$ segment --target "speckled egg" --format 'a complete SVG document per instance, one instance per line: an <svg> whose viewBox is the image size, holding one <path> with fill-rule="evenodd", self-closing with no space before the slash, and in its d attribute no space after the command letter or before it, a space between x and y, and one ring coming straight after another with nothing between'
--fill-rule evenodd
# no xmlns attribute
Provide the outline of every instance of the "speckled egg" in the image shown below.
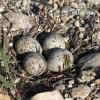
<svg viewBox="0 0 100 100"><path fill-rule="evenodd" d="M23 63L24 68L28 75L34 76L38 76L44 73L46 69L47 65L45 58L40 54L38 53L31 53L29 54L24 58Z"/></svg>
<svg viewBox="0 0 100 100"><path fill-rule="evenodd" d="M48 64L47 69L50 71L57 72L65 70L72 67L73 61L73 56L71 52L66 49L58 49L52 53L49 57L47 63Z"/></svg>
<svg viewBox="0 0 100 100"><path fill-rule="evenodd" d="M66 47L64 39L62 38L63 37L57 34L51 34L49 35L45 38L45 39L43 43L43 49L46 57L50 57L48 56L58 48L60 48L65 49Z"/></svg>
<svg viewBox="0 0 100 100"><path fill-rule="evenodd" d="M42 52L42 48L38 42L38 41L33 38L29 36L24 36L20 38L19 38L16 43L15 45L15 49L17 53L17 54L21 54L29 52L36 52L41 54Z"/></svg>

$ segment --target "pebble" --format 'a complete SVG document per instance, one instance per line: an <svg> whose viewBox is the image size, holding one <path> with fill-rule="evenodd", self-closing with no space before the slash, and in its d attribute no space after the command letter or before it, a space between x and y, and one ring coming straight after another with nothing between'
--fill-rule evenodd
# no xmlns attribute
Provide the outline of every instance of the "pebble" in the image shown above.
<svg viewBox="0 0 100 100"><path fill-rule="evenodd" d="M4 91L3 92L0 88L0 100L11 100L9 95Z"/></svg>
<svg viewBox="0 0 100 100"><path fill-rule="evenodd" d="M2 14L0 12L0 20L4 19L3 18Z"/></svg>
<svg viewBox="0 0 100 100"><path fill-rule="evenodd" d="M24 29L31 28L32 27L31 23L31 19L26 15L22 13L14 12L7 12L9 13L5 13L3 16L8 19L10 23L14 23L12 27L12 31L15 31L20 29Z"/></svg>
<svg viewBox="0 0 100 100"><path fill-rule="evenodd" d="M80 32L84 32L86 29L83 27L79 27Z"/></svg>
<svg viewBox="0 0 100 100"><path fill-rule="evenodd" d="M55 10L54 13L54 19L56 23L60 23L61 19L60 21L60 10Z"/></svg>
<svg viewBox="0 0 100 100"><path fill-rule="evenodd" d="M69 19L73 17L73 15L69 17L69 11L67 10L71 9L71 6L63 6L61 9L61 21L62 19L63 23L66 23Z"/></svg>
<svg viewBox="0 0 100 100"><path fill-rule="evenodd" d="M80 74L80 80L81 78L80 82L89 82L90 81L90 77L88 72L86 71L81 71Z"/></svg>
<svg viewBox="0 0 100 100"><path fill-rule="evenodd" d="M94 90L96 88L96 84L95 83L91 83L93 84L90 84L91 88L91 90Z"/></svg>
<svg viewBox="0 0 100 100"><path fill-rule="evenodd" d="M59 84L58 87L59 90L63 91L65 88L65 84Z"/></svg>
<svg viewBox="0 0 100 100"><path fill-rule="evenodd" d="M67 94L66 92L64 95L65 98L68 98L69 96L68 92Z"/></svg>
<svg viewBox="0 0 100 100"><path fill-rule="evenodd" d="M94 5L92 4L96 5L100 4L100 0L87 0L88 3Z"/></svg>
<svg viewBox="0 0 100 100"><path fill-rule="evenodd" d="M74 83L74 80L70 80L69 83L71 85L75 84Z"/></svg>
<svg viewBox="0 0 100 100"><path fill-rule="evenodd" d="M79 20L75 22L75 26L78 27L80 26L80 24Z"/></svg>
<svg viewBox="0 0 100 100"><path fill-rule="evenodd" d="M73 98L65 98L65 100L73 100Z"/></svg>
<svg viewBox="0 0 100 100"><path fill-rule="evenodd" d="M54 3L58 1L59 0L52 0Z"/></svg>
<svg viewBox="0 0 100 100"><path fill-rule="evenodd" d="M79 2L78 7L82 8L86 8L86 4L83 2Z"/></svg>
<svg viewBox="0 0 100 100"><path fill-rule="evenodd" d="M92 42L98 44L96 45L100 45L100 30L98 28L96 32L94 32L94 34L92 36Z"/></svg>
<svg viewBox="0 0 100 100"><path fill-rule="evenodd" d="M81 40L84 36L84 34L82 33L81 34L80 32L79 37Z"/></svg>
<svg viewBox="0 0 100 100"><path fill-rule="evenodd" d="M76 2L72 2L71 5L72 6L75 8L78 8L79 7L77 3Z"/></svg>
<svg viewBox="0 0 100 100"><path fill-rule="evenodd" d="M56 90L55 90L51 92L45 92L39 93L32 97L31 100L64 100L64 99L61 94L61 93Z"/></svg>
<svg viewBox="0 0 100 100"><path fill-rule="evenodd" d="M31 3L30 0L23 0L22 5L22 6L26 6L25 7L29 5Z"/></svg>
<svg viewBox="0 0 100 100"><path fill-rule="evenodd" d="M10 26L10 22L6 19L5 18L2 22L2 27L6 28Z"/></svg>
<svg viewBox="0 0 100 100"><path fill-rule="evenodd" d="M78 62L79 65L82 64L80 65L84 64L84 68L92 67L98 69L99 71L99 67L97 66L100 66L100 60L99 62L100 52L97 53L92 53L85 56L81 58L80 59Z"/></svg>
<svg viewBox="0 0 100 100"><path fill-rule="evenodd" d="M72 97L75 98L79 98L77 97L84 99L89 95L91 91L90 87L82 85L79 85L79 86L72 89L71 92L70 92Z"/></svg>
<svg viewBox="0 0 100 100"><path fill-rule="evenodd" d="M58 9L58 7L57 3L53 3L53 9L54 11Z"/></svg>
<svg viewBox="0 0 100 100"><path fill-rule="evenodd" d="M13 42L11 42L10 44L9 42L9 47L13 47Z"/></svg>
<svg viewBox="0 0 100 100"><path fill-rule="evenodd" d="M95 80L95 84L100 85L100 79L96 79L98 80Z"/></svg>
<svg viewBox="0 0 100 100"><path fill-rule="evenodd" d="M3 12L4 11L4 7L0 7L0 12Z"/></svg>
<svg viewBox="0 0 100 100"><path fill-rule="evenodd" d="M52 4L53 2L54 1L50 0L48 2L48 4Z"/></svg>
<svg viewBox="0 0 100 100"><path fill-rule="evenodd" d="M64 4L64 0L58 0L58 4L61 8Z"/></svg>

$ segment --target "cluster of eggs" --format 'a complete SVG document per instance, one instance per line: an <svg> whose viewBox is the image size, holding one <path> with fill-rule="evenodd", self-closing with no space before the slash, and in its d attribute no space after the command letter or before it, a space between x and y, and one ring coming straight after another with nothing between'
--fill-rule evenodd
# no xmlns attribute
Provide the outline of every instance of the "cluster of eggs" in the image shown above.
<svg viewBox="0 0 100 100"><path fill-rule="evenodd" d="M17 54L21 54L28 53L24 59L23 58L23 63L24 69L27 73L28 75L37 76L41 75L42 74L46 71L46 69L49 71L56 72L63 71L69 68L73 63L73 56L71 52L66 49L66 45L64 40L63 37L57 34L51 34L47 36L44 40L43 45L43 49L37 40L29 36L23 36L17 40L16 44L15 45L15 49ZM45 58L42 54L43 51L45 55ZM46 59L47 57L47 61Z"/></svg>

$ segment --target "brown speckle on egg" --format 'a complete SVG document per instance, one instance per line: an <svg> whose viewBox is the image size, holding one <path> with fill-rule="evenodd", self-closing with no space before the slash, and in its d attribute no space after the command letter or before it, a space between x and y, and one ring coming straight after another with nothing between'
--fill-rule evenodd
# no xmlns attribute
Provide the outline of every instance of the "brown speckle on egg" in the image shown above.
<svg viewBox="0 0 100 100"><path fill-rule="evenodd" d="M30 75L34 76L38 76L44 73L46 69L47 65L46 61L44 57L38 53L31 53L29 54L24 58L23 63L24 68L26 72Z"/></svg>
<svg viewBox="0 0 100 100"><path fill-rule="evenodd" d="M38 42L38 41L33 38L29 36L24 36L20 38L19 38L16 43L15 45L15 49L17 53L18 54L22 54L28 52L36 52L41 54L42 52L42 48Z"/></svg>

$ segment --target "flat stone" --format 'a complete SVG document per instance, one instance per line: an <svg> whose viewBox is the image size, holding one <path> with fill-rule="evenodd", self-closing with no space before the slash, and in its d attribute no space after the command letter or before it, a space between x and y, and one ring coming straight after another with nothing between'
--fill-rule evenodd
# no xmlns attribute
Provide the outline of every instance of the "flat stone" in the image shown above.
<svg viewBox="0 0 100 100"><path fill-rule="evenodd" d="M9 13L5 13L3 16L8 19L10 23L14 23L12 26L12 31L15 31L21 29L28 29L32 27L31 22L31 21L30 17L25 14L21 13L13 12L7 12Z"/></svg>
<svg viewBox="0 0 100 100"><path fill-rule="evenodd" d="M89 82L91 80L89 75L88 71L81 71L80 75L81 81L82 82Z"/></svg>
<svg viewBox="0 0 100 100"><path fill-rule="evenodd" d="M96 79L98 80L95 80L95 83L98 85L100 85L100 79Z"/></svg>
<svg viewBox="0 0 100 100"><path fill-rule="evenodd" d="M90 87L82 85L79 86L74 88L73 88L70 93L72 94L70 95L74 98L79 98L77 97L84 99L88 96L91 91Z"/></svg>
<svg viewBox="0 0 100 100"><path fill-rule="evenodd" d="M31 100L64 100L64 99L60 93L61 92L59 92L56 90L55 90L51 92L45 92L39 93L32 97Z"/></svg>

